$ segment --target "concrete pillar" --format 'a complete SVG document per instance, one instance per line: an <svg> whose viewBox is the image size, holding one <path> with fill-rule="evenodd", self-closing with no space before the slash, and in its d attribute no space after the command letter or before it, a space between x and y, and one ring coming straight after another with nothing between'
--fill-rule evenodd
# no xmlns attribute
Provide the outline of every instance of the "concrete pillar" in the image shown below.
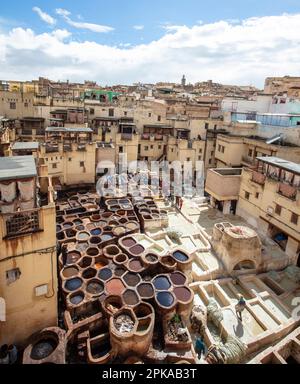
<svg viewBox="0 0 300 384"><path fill-rule="evenodd" d="M294 239L290 237L288 237L288 239L286 249L285 251L287 255L293 259L294 263L297 263L298 254L299 246L299 242Z"/></svg>
<svg viewBox="0 0 300 384"><path fill-rule="evenodd" d="M231 203L230 199L229 201L223 201L223 214L230 214Z"/></svg>

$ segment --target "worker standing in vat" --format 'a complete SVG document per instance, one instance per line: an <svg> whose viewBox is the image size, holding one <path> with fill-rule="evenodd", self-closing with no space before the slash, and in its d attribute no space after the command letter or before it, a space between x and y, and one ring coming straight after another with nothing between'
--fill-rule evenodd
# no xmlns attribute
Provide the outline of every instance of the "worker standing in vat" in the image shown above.
<svg viewBox="0 0 300 384"><path fill-rule="evenodd" d="M241 295L238 296L239 298L238 302L235 307L237 316L242 323L242 313L246 307L246 302L243 296Z"/></svg>
<svg viewBox="0 0 300 384"><path fill-rule="evenodd" d="M203 356L205 353L205 345L202 337L197 337L196 340L195 346L195 350L198 356L199 361L200 360L203 352Z"/></svg>

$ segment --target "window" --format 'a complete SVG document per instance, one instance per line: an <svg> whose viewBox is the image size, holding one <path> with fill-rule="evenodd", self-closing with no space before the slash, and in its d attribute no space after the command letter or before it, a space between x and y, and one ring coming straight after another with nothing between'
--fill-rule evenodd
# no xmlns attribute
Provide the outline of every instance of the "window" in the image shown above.
<svg viewBox="0 0 300 384"><path fill-rule="evenodd" d="M208 130L209 128L209 123L205 123L205 129Z"/></svg>
<svg viewBox="0 0 300 384"><path fill-rule="evenodd" d="M212 164L212 159L209 159L209 164Z"/></svg>
<svg viewBox="0 0 300 384"><path fill-rule="evenodd" d="M250 193L246 191L245 192L245 199L249 200L250 196Z"/></svg>
<svg viewBox="0 0 300 384"><path fill-rule="evenodd" d="M157 119L160 123L161 120L161 118L160 114L157 118Z"/></svg>
<svg viewBox="0 0 300 384"><path fill-rule="evenodd" d="M120 146L119 149L119 153L123 153L123 146Z"/></svg>
<svg viewBox="0 0 300 384"><path fill-rule="evenodd" d="M160 150L161 149L161 145L158 145L158 149Z"/></svg>
<svg viewBox="0 0 300 384"><path fill-rule="evenodd" d="M189 162L191 160L190 157L186 157L188 158L185 160Z"/></svg>
<svg viewBox="0 0 300 384"><path fill-rule="evenodd" d="M214 154L214 151L211 151L211 156L215 155Z"/></svg>
<svg viewBox="0 0 300 384"><path fill-rule="evenodd" d="M14 282L20 278L21 274L21 272L19 268L14 268L16 269L13 269L6 271L6 280L7 284L10 284Z"/></svg>
<svg viewBox="0 0 300 384"><path fill-rule="evenodd" d="M249 149L248 153L248 157L251 157L252 159L253 154L253 150L251 149Z"/></svg>
<svg viewBox="0 0 300 384"><path fill-rule="evenodd" d="M52 166L52 168L57 168L57 163L53 163Z"/></svg>
<svg viewBox="0 0 300 384"><path fill-rule="evenodd" d="M153 149L153 145L151 145L150 148Z"/></svg>
<svg viewBox="0 0 300 384"><path fill-rule="evenodd" d="M217 125L215 123L214 128L215 131L217 129Z"/></svg>
<svg viewBox="0 0 300 384"><path fill-rule="evenodd" d="M148 117L151 118L152 114L150 113L148 113Z"/></svg>
<svg viewBox="0 0 300 384"><path fill-rule="evenodd" d="M94 115L95 113L95 109L94 108L90 108L90 115Z"/></svg>
<svg viewBox="0 0 300 384"><path fill-rule="evenodd" d="M109 109L109 117L113 117L114 115L114 109Z"/></svg>
<svg viewBox="0 0 300 384"><path fill-rule="evenodd" d="M147 146L145 146L144 149L146 151L148 151L149 147Z"/></svg>
<svg viewBox="0 0 300 384"><path fill-rule="evenodd" d="M202 149L200 147L199 152L200 153L202 153Z"/></svg>
<svg viewBox="0 0 300 384"><path fill-rule="evenodd" d="M16 103L14 102L10 102L10 109L16 109Z"/></svg>
<svg viewBox="0 0 300 384"><path fill-rule="evenodd" d="M259 194L260 193L256 192L255 197L257 200L259 198Z"/></svg>
<svg viewBox="0 0 300 384"><path fill-rule="evenodd" d="M127 111L124 111L124 116L127 116Z"/></svg>
<svg viewBox="0 0 300 384"><path fill-rule="evenodd" d="M28 102L25 102L24 105L25 108L28 108Z"/></svg>
<svg viewBox="0 0 300 384"><path fill-rule="evenodd" d="M68 158L68 161L71 162L72 160L72 158Z"/></svg>
<svg viewBox="0 0 300 384"><path fill-rule="evenodd" d="M85 165L84 161L80 161L80 167L84 167Z"/></svg>
<svg viewBox="0 0 300 384"><path fill-rule="evenodd" d="M281 213L282 207L280 205L276 204L275 211L275 212L277 215L281 215Z"/></svg>
<svg viewBox="0 0 300 384"><path fill-rule="evenodd" d="M294 225L298 225L298 217L300 216L296 215L298 214L292 213L291 218L291 223L296 224Z"/></svg>
<svg viewBox="0 0 300 384"><path fill-rule="evenodd" d="M198 159L200 162L202 157L200 155L199 157L198 155Z"/></svg>

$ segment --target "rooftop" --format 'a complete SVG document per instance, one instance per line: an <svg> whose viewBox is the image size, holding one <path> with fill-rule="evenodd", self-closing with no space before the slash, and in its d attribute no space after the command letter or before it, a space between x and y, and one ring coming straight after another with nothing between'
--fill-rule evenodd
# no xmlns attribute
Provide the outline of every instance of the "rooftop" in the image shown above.
<svg viewBox="0 0 300 384"><path fill-rule="evenodd" d="M14 156L10 157L0 157L0 181L16 179L33 177L37 177L37 172L34 157L32 156Z"/></svg>
<svg viewBox="0 0 300 384"><path fill-rule="evenodd" d="M289 161L276 157L257 157L257 160L261 161L265 163L273 166L278 167L287 171L300 175L300 164L299 164Z"/></svg>
<svg viewBox="0 0 300 384"><path fill-rule="evenodd" d="M12 150L38 150L39 146L39 142L15 142L12 147Z"/></svg>
<svg viewBox="0 0 300 384"><path fill-rule="evenodd" d="M78 127L78 128L57 127L47 127L46 130L46 132L52 132L69 133L91 133L94 131L90 128L82 128Z"/></svg>

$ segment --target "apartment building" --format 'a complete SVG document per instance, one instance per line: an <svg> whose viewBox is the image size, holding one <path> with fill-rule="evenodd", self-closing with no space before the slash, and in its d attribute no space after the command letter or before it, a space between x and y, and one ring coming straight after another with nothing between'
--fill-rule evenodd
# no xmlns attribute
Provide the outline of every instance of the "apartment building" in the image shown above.
<svg viewBox="0 0 300 384"><path fill-rule="evenodd" d="M49 326L55 326L57 322L57 284L56 239L56 214L52 186L47 174L40 177L33 156L0 157L0 182L1 196L0 207L1 211L0 216L0 296L4 299L6 308L5 319L1 326L0 344L9 343L24 344L32 333ZM38 186L40 182L47 186L45 195L40 195Z"/></svg>
<svg viewBox="0 0 300 384"><path fill-rule="evenodd" d="M300 196L299 192L300 182L300 169L299 164L276 157L272 156L258 157L255 168L244 168L241 177L241 183L237 208L237 214L245 218L248 222L267 234L280 245L290 259L291 263L300 265L299 253L300 249Z"/></svg>

